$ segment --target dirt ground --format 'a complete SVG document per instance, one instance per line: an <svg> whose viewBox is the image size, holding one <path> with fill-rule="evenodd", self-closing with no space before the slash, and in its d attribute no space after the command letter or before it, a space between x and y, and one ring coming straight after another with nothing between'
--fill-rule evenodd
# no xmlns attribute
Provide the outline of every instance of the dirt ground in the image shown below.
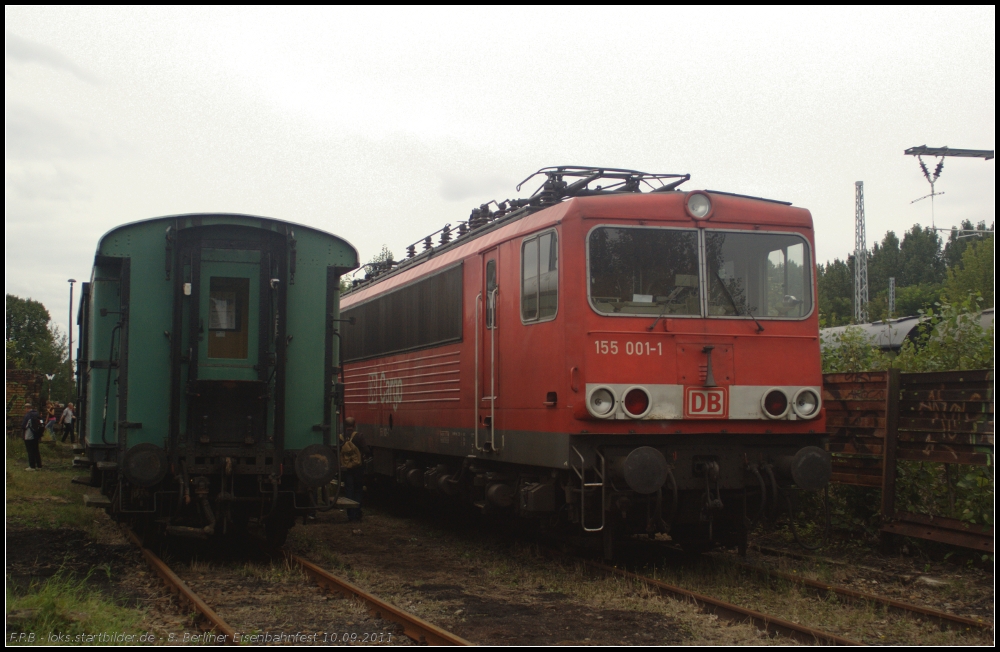
<svg viewBox="0 0 1000 652"><path fill-rule="evenodd" d="M662 597L644 585L616 578L597 578L586 574L580 564L552 562L533 545L490 529L481 530L478 523L468 536L453 522L441 527L433 521L396 516L383 509L367 509L363 523L348 523L341 512L322 513L317 523L294 529L287 545L291 550L340 574L376 595L474 643L490 645L747 645L788 642L769 639L747 624L729 624L701 611L691 604Z"/></svg>
<svg viewBox="0 0 1000 652"><path fill-rule="evenodd" d="M339 512L321 516L319 523L294 530L289 545L296 551L332 569L339 569L359 584L390 601L472 641L485 644L761 644L769 641L748 625L727 625L683 602L655 594L642 585L590 575L572 561L555 562L539 551L537 534L515 531L476 516L375 495L360 526L346 523ZM695 556L667 553L637 569L683 587L869 644L952 645L992 645L992 632L946 630L917 618L885 611L872 603L851 604L817 595L786 582L776 583L739 569L735 555L715 554ZM993 594L992 573L977 567L943 562L931 564L917 557L882 557L861 544L829 547L844 563L820 562L762 555L751 551L748 561L873 593L972 617L992 617ZM766 545L786 545L780 536L759 539ZM625 545L618 548L626 554L617 562L631 565Z"/></svg>
<svg viewBox="0 0 1000 652"><path fill-rule="evenodd" d="M701 612L693 605L657 594L642 584L619 578L597 577L569 558L559 562L540 552L539 539L531 530L462 510L451 510L372 492L361 524L348 523L342 511L320 513L316 521L293 528L287 547L387 600L477 644L749 645L788 644L788 639L770 639L749 625L728 623ZM45 581L62 576L85 578L86 586L135 618L135 630L155 632L159 643L198 642L199 629L189 607L180 606L104 512L82 508L81 494L90 489L68 483L74 475L70 453L53 445L44 450L46 472L25 474L17 450L8 450L6 571L8 597L29 594ZM359 603L322 592L296 568L254 554L220 555L219 547L178 546L162 552L174 569L243 634L304 633L314 639L284 642L407 644L394 624L373 618ZM769 583L738 568L731 555L714 554L691 558L658 558L644 569L669 582L867 643L922 645L992 645L992 633L943 631L933 624L863 606L848 606L777 583ZM804 559L751 552L747 561L971 617L993 618L993 570L955 556L934 560L919 554L877 555L868 544L841 541ZM795 550L780 534L756 539L761 545ZM8 608L8 634L21 626L24 615ZM88 614L71 613L68 617L87 621Z"/></svg>

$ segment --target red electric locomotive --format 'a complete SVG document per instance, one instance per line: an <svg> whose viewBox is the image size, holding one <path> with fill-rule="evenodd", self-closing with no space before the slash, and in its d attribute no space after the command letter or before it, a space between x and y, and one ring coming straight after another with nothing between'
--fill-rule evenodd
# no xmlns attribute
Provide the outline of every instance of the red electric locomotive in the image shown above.
<svg viewBox="0 0 1000 652"><path fill-rule="evenodd" d="M606 554L615 535L665 532L686 546L745 545L746 532L758 516L784 504L793 486L812 491L825 487L832 467L825 450L811 214L787 203L714 191L678 191L689 175L657 175L607 168L558 167L539 170L547 179L532 197L474 209L469 220L425 239L421 254L411 244L406 260L376 266L342 298L344 412L355 418L374 454L373 471L426 492L467 499L479 506L603 534Z"/></svg>

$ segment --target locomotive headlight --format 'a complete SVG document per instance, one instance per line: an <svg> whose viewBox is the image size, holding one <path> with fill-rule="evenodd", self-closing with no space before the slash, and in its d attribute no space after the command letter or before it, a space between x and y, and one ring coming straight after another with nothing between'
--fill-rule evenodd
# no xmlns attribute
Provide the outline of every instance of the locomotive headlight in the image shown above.
<svg viewBox="0 0 1000 652"><path fill-rule="evenodd" d="M818 413L820 402L818 395L811 389L804 388L797 392L792 402L793 409L798 416L804 418L810 418L815 417Z"/></svg>
<svg viewBox="0 0 1000 652"><path fill-rule="evenodd" d="M637 419L645 417L651 409L651 402L650 397L646 390L640 387L634 387L627 390L624 395L623 404L624 410L629 417Z"/></svg>
<svg viewBox="0 0 1000 652"><path fill-rule="evenodd" d="M772 419L780 419L785 417L788 413L790 405L787 395L780 389L774 388L765 393L761 400L761 406L766 416Z"/></svg>
<svg viewBox="0 0 1000 652"><path fill-rule="evenodd" d="M588 401L588 408L593 415L602 418L606 418L612 414L615 404L615 397L613 393L609 388L603 387L599 387L592 391Z"/></svg>
<svg viewBox="0 0 1000 652"><path fill-rule="evenodd" d="M706 219L710 214L712 210L712 202L708 195L701 192L692 192L688 197L686 205L686 209L690 216L696 219Z"/></svg>

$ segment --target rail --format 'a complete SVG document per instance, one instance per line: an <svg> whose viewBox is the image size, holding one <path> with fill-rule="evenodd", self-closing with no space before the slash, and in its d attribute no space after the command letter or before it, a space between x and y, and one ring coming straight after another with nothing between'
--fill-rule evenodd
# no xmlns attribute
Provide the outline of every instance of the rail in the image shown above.
<svg viewBox="0 0 1000 652"><path fill-rule="evenodd" d="M749 609L678 587L644 575L589 560L582 560L586 566L604 573L639 581L660 592L691 601L704 611L728 620L739 622L749 622L759 629L770 634L784 636L805 644L845 645L856 646L865 644L833 634Z"/></svg>
<svg viewBox="0 0 1000 652"><path fill-rule="evenodd" d="M284 550L284 556L288 561L297 565L322 587L361 600L375 617L397 623L403 627L405 635L419 643L433 645L457 645L468 646L472 643L416 616L408 613L374 596L353 584L332 574L313 563Z"/></svg>
<svg viewBox="0 0 1000 652"><path fill-rule="evenodd" d="M189 603L201 615L208 625L208 631L217 631L220 635L218 643L231 644L238 644L235 630L227 623L177 576L162 560L146 547L135 533L131 529L125 528L125 533L132 543L138 547L147 562L163 580L169 590L183 600Z"/></svg>
<svg viewBox="0 0 1000 652"><path fill-rule="evenodd" d="M774 578L783 580L820 593L833 593L850 601L874 603L880 604L895 612L911 614L936 622L941 625L956 627L961 630L970 629L993 630L993 623L982 619L974 619L916 605L873 594L863 592L826 582L822 582L743 562L737 562L737 565L747 570L762 573ZM756 549L764 554L785 555L783 551L755 546ZM795 554L790 556L805 560L819 559L809 555ZM834 560L823 559L822 561L829 563Z"/></svg>

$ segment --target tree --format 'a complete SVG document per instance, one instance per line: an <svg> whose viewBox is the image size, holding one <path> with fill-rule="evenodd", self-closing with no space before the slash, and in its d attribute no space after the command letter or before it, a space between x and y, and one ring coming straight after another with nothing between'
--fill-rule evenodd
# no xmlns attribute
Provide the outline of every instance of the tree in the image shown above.
<svg viewBox="0 0 1000 652"><path fill-rule="evenodd" d="M7 365L20 369L48 367L54 362L59 362L64 356L64 351L59 350L54 332L49 327L51 317L44 305L31 299L23 299L14 295L6 294L6 327L5 338Z"/></svg>
<svg viewBox="0 0 1000 652"><path fill-rule="evenodd" d="M851 267L843 261L836 259L831 263L817 265L818 300L821 322L824 327L840 326L850 324L853 318L853 273Z"/></svg>
<svg viewBox="0 0 1000 652"><path fill-rule="evenodd" d="M6 319L5 340L6 362L8 367L19 369L30 369L43 374L56 374L51 388L53 399L64 401L71 400L73 392L73 375L68 362L66 337L50 326L51 316L41 302L6 294Z"/></svg>
<svg viewBox="0 0 1000 652"><path fill-rule="evenodd" d="M966 296L981 296L985 307L994 307L994 237L990 235L969 243L965 247L959 264L951 267L948 271L948 277L944 292L949 301L955 303L961 302Z"/></svg>
<svg viewBox="0 0 1000 652"><path fill-rule="evenodd" d="M959 228L967 233L960 234L959 229L953 228L949 236L949 241L945 244L943 256L947 266L950 269L955 268L961 265L962 256L970 244L983 236L972 236L967 232L974 230L980 232L984 235L992 235L994 229L993 225L987 230L985 221L981 221L974 228L971 220L964 220Z"/></svg>
<svg viewBox="0 0 1000 652"><path fill-rule="evenodd" d="M381 251L375 255L363 266L366 273L366 277L370 276L374 276L377 272L391 269L392 264L395 262L393 252L383 243Z"/></svg>
<svg viewBox="0 0 1000 652"><path fill-rule="evenodd" d="M944 259L941 253L941 239L937 232L930 228L923 228L918 223L904 234L900 247L900 278L896 278L899 286L907 286L925 283L942 283L946 277L946 268Z"/></svg>
<svg viewBox="0 0 1000 652"><path fill-rule="evenodd" d="M893 231L888 231L880 244L876 242L869 257L868 266L869 290L872 295L880 295L883 291L888 292L889 278L895 278L897 285L900 283L902 274L902 258L899 239Z"/></svg>

